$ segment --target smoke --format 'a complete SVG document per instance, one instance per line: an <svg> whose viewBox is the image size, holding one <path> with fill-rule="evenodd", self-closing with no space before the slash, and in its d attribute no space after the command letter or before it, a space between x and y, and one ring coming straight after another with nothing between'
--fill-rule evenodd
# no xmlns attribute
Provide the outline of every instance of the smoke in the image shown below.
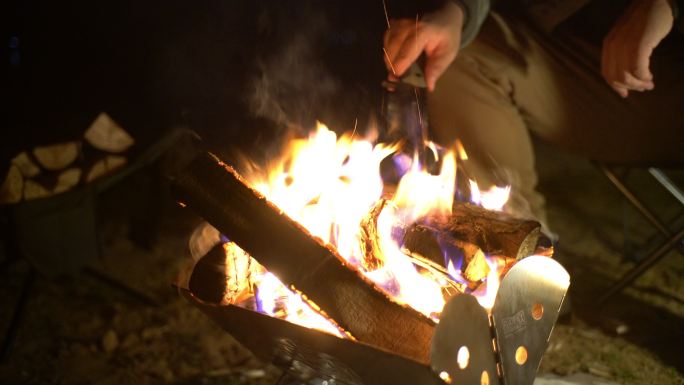
<svg viewBox="0 0 684 385"><path fill-rule="evenodd" d="M252 81L248 83L248 108L253 116L270 120L283 127L294 129L312 126L318 116L321 106L338 92L339 83L327 70L321 58L323 37L327 36L330 28L326 15L319 9L315 9L305 2L290 3L286 1L280 4L274 4L261 12L257 24L259 39L263 44L255 61L256 73Z"/></svg>

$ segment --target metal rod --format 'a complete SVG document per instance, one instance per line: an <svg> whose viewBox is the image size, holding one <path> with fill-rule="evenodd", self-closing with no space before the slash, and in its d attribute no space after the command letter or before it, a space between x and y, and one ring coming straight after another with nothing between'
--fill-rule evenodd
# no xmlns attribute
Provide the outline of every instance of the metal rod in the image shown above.
<svg viewBox="0 0 684 385"><path fill-rule="evenodd" d="M664 172L657 168L649 168L648 170L651 175L666 189L684 206L684 194L671 180Z"/></svg>
<svg viewBox="0 0 684 385"><path fill-rule="evenodd" d="M656 217L627 187L617 175L609 168L603 165L598 165L612 183L645 218L663 235L669 238L673 236L672 232L667 228L665 224ZM680 254L684 255L684 247L681 245L675 245Z"/></svg>
<svg viewBox="0 0 684 385"><path fill-rule="evenodd" d="M640 276L659 260L678 243L684 238L684 228L675 235L669 238L667 242L662 245L656 250L637 264L637 265L627 272L619 281L609 288L607 292L602 295L598 300L598 304L603 304L609 298L623 289Z"/></svg>

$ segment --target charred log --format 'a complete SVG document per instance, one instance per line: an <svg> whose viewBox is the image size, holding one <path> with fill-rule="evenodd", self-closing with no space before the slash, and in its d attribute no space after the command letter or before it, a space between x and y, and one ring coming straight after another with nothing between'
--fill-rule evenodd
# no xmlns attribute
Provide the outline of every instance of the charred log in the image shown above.
<svg viewBox="0 0 684 385"><path fill-rule="evenodd" d="M177 199L195 210L220 231L229 237L285 283L304 293L333 320L360 341L379 347L423 363L429 362L430 343L435 325L431 320L414 310L392 301L371 282L364 278L333 249L312 236L302 227L246 184L234 169L224 164L211 154L202 152L186 165L177 168L171 174L171 185Z"/></svg>
<svg viewBox="0 0 684 385"><path fill-rule="evenodd" d="M453 260L459 259L463 276L469 282L478 282L487 276L490 270L486 262L484 252L477 245L457 239L453 238L448 232L439 230L428 226L414 224L408 228L405 234L403 242L404 247L413 253L417 253L442 266L447 267L446 259L449 257Z"/></svg>
<svg viewBox="0 0 684 385"><path fill-rule="evenodd" d="M194 296L205 302L213 304L222 304L227 290L226 279L225 254L222 244L216 244L206 255L199 259L194 268L189 280L189 288Z"/></svg>
<svg viewBox="0 0 684 385"><path fill-rule="evenodd" d="M438 229L449 233L453 238L474 244L481 248L488 255L500 255L512 258L520 259L534 254L540 237L541 226L537 221L516 218L501 212L491 211L474 205L462 203L456 203L453 207L452 215L446 223L437 224Z"/></svg>
<svg viewBox="0 0 684 385"><path fill-rule="evenodd" d="M421 255L447 268L448 259L460 267L463 278L472 283L478 282L485 278L490 270L485 258L485 254L503 256L516 260L526 257L542 250L546 253L553 253L552 249L538 247L540 236L540 224L534 221L515 218L503 213L491 211L469 204L455 203L450 218L426 218L419 224L415 224L408 227L404 236L403 246L410 251Z"/></svg>

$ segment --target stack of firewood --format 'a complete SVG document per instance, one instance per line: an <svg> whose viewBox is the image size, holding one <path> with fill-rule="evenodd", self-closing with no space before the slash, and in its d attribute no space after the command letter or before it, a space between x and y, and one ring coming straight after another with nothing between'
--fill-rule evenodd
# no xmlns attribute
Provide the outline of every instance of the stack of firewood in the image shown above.
<svg viewBox="0 0 684 385"><path fill-rule="evenodd" d="M85 132L83 137L72 141L36 147L22 152L12 159L7 175L0 188L0 204L8 204L46 197L68 191L107 175L127 164L127 157L136 142L131 136L105 113L101 113Z"/></svg>

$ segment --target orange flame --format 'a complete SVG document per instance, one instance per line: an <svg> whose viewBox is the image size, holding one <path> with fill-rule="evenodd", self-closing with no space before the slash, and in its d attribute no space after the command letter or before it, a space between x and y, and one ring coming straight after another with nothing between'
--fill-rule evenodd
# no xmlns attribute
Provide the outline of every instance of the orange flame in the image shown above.
<svg viewBox="0 0 684 385"><path fill-rule="evenodd" d="M405 228L426 215L450 216L455 194L456 154L448 151L441 159L441 169L438 175L429 174L415 158L409 170L400 180L395 193L377 218L378 247L375 255L381 262L375 270L366 270L362 263L364 256L361 246L361 222L383 195L384 186L380 173L380 162L398 150L398 145L374 144L368 139L354 139L350 134L339 137L320 123L307 140L294 140L282 157L263 174L251 173L244 176L255 188L315 236L336 247L340 255L381 288L395 301L409 306L437 321L445 302L444 287L460 275L451 263L447 268L448 273L427 274L424 269L418 269L414 259L404 251L392 235L396 228ZM305 326L344 336L336 326L315 310L316 306L287 288L273 275L262 268L255 276L256 298L260 311ZM495 259L489 259L490 273L479 293L483 306L490 308L498 285L500 269ZM496 199L489 198L489 192L479 195L483 205L495 202L500 210L508 194L498 193ZM458 151L461 159L468 158L459 142ZM429 144L429 148L439 157L435 144ZM471 181L471 189L478 186Z"/></svg>

